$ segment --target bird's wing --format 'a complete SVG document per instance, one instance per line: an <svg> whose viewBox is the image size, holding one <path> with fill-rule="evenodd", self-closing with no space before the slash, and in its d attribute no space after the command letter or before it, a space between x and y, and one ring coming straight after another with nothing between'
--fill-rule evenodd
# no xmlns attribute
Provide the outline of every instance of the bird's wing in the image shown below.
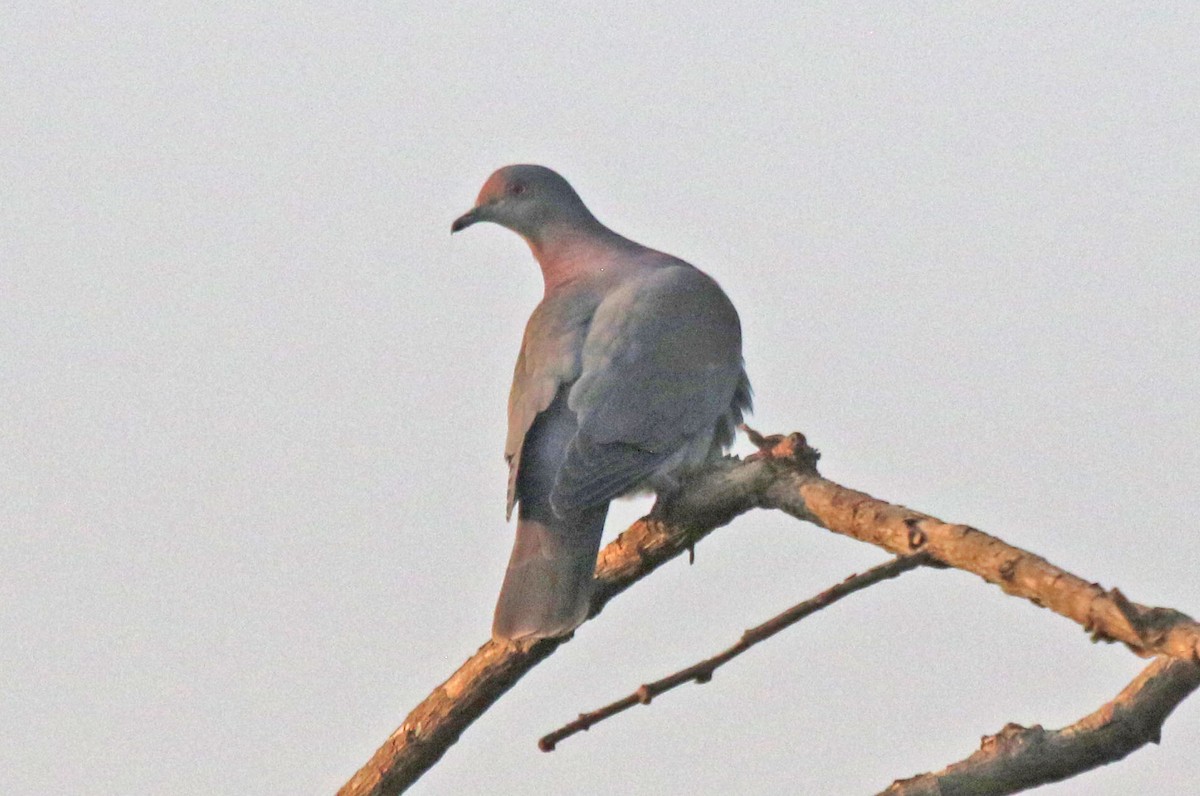
<svg viewBox="0 0 1200 796"><path fill-rule="evenodd" d="M580 372L583 346L589 322L598 302L585 293L548 298L537 307L527 323L521 348L515 367L508 408L508 432L504 454L509 466L507 514L510 519L513 506L521 497L518 493L518 480L526 437L538 416L549 408L562 387L575 381Z"/></svg>
<svg viewBox="0 0 1200 796"><path fill-rule="evenodd" d="M602 299L593 317L582 350L581 375L570 391L569 404L578 417L578 430L567 451L551 500L557 511L569 511L603 503L637 486L697 434L709 433L722 416L728 413L743 379L740 323L734 307L714 280L683 262L649 270L622 282Z"/></svg>

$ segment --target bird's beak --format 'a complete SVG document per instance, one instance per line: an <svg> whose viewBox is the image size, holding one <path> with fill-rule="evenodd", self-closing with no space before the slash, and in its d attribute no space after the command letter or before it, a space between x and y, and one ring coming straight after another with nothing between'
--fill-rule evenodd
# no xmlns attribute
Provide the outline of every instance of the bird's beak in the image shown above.
<svg viewBox="0 0 1200 796"><path fill-rule="evenodd" d="M455 220L452 224L451 229L452 234L462 230L481 220L479 211L479 207L475 207Z"/></svg>

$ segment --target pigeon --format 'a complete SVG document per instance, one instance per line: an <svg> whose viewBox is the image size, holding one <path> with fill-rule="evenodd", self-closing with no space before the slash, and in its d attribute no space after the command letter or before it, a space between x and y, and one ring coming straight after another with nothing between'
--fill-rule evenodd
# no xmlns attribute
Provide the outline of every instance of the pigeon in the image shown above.
<svg viewBox="0 0 1200 796"><path fill-rule="evenodd" d="M452 233L486 220L514 231L526 241L542 271L545 294L527 322L510 389L505 455L509 468L507 512L518 511L516 538L495 610L492 635L499 642L516 644L569 635L589 616L595 566L609 503L619 497L648 490L666 496L678 489L682 475L719 456L729 447L744 414L751 409L751 388L744 368L739 315L715 280L683 260L626 239L600 223L565 179L547 167L521 164L502 167L487 179L473 208L452 223Z"/></svg>

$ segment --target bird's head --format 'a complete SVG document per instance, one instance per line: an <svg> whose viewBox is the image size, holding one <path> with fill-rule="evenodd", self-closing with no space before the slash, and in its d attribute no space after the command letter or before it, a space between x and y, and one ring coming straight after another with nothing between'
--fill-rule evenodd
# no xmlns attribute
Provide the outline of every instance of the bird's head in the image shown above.
<svg viewBox="0 0 1200 796"><path fill-rule="evenodd" d="M492 174L485 183L473 208L453 222L451 232L457 232L477 222L488 221L504 226L531 241L537 240L549 229L560 224L575 226L597 223L578 195L565 179L551 169L536 165L519 164L503 167Z"/></svg>

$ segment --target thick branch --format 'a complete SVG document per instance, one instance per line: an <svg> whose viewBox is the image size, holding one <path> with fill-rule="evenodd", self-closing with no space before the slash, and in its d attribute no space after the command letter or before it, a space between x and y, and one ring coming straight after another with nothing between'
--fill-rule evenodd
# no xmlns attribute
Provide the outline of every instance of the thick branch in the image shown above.
<svg viewBox="0 0 1200 796"><path fill-rule="evenodd" d="M968 758L939 771L896 782L878 796L1001 796L1070 777L1121 759L1149 742L1158 743L1162 725L1174 708L1200 685L1200 665L1163 656L1151 663L1112 701L1066 728L1048 731L1037 725L1029 728L1010 723L996 735L983 738L980 749Z"/></svg>
<svg viewBox="0 0 1200 796"><path fill-rule="evenodd" d="M949 524L931 516L900 506L894 505L827 480L811 469L776 467L776 476L769 481L759 505L778 509L831 530L876 545L899 555L923 550L945 565L972 573L1012 594L1047 608L1078 623L1097 640L1121 641L1141 656L1166 655L1188 661L1200 661L1200 625L1181 612L1131 603L1117 588L1109 590L1071 574L1036 555L966 525ZM775 462L788 455L806 456L807 446L801 434L773 438Z"/></svg>
<svg viewBox="0 0 1200 796"><path fill-rule="evenodd" d="M1187 661L1200 660L1200 625L1179 612L1130 603L1118 590L1106 590L1056 567L1041 558L967 526L947 524L933 517L882 501L824 479L815 470L816 454L798 433L786 437L756 438L765 453L743 461L724 459L692 477L670 501L660 501L650 515L637 522L600 553L592 615L598 613L607 601L714 530L753 507L771 507L902 555L925 551L934 560L976 574L1012 594L1042 605L1081 624L1097 638L1120 640L1142 655L1165 654ZM544 640L526 650L487 643L418 706L366 764L340 791L340 796L399 794L438 760L468 726L537 663L552 653L564 640Z"/></svg>
<svg viewBox="0 0 1200 796"><path fill-rule="evenodd" d="M710 681L715 670L786 628L849 595L928 563L928 556L918 555L897 557L862 573L852 575L827 590L788 609L764 623L745 631L739 640L724 651L653 682L641 685L634 693L593 711L581 714L578 718L539 739L538 746L543 751L552 751L558 743L638 704L648 705L657 696L688 682L705 683Z"/></svg>

